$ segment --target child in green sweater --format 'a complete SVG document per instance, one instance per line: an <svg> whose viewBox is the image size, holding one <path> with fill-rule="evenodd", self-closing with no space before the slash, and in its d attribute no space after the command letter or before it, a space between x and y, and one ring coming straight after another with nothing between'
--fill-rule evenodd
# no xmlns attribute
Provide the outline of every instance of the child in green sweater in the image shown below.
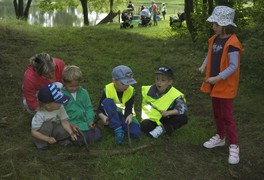
<svg viewBox="0 0 264 180"><path fill-rule="evenodd" d="M79 67L73 65L64 67L63 74L62 73L64 86L62 89L62 92L72 98L70 100L65 107L65 109L68 115L73 128L75 131L80 130L82 134L82 136L79 135L77 142L80 145L84 145L85 141L89 143L99 140L102 137L100 129L94 124L95 115L88 92L83 88L79 85L82 79L82 73Z"/></svg>

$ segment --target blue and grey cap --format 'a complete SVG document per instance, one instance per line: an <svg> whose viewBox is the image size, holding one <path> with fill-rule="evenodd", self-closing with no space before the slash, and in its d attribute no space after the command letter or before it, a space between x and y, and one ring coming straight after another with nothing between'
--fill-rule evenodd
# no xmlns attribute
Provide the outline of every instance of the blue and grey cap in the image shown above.
<svg viewBox="0 0 264 180"><path fill-rule="evenodd" d="M49 84L41 88L38 93L38 100L43 103L49 103L53 102L58 103L63 105L68 103L70 97L69 97L61 92L57 86L58 85L53 84Z"/></svg>
<svg viewBox="0 0 264 180"><path fill-rule="evenodd" d="M112 72L112 77L117 80L121 81L124 85L131 85L137 83L135 79L133 78L133 74L132 70L128 67L124 65L120 65L116 67L115 67Z"/></svg>

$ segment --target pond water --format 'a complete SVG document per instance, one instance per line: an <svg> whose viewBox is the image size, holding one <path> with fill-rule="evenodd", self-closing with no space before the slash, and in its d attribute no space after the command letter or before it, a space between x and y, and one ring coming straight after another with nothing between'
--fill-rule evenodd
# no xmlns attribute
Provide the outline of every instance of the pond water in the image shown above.
<svg viewBox="0 0 264 180"><path fill-rule="evenodd" d="M34 1L31 4L31 5L27 22L32 25L40 25L44 27L63 26L78 26L80 27L84 25L83 20L83 15L81 11L80 13L80 10L76 8L67 8L66 10L62 11L57 10L46 12L40 11L38 8L37 4L35 4ZM16 18L13 4L13 1L9 0L0 0L0 18L5 19L14 19ZM88 15L89 21L89 25L95 25L101 21L107 14L108 13L102 13L90 12Z"/></svg>

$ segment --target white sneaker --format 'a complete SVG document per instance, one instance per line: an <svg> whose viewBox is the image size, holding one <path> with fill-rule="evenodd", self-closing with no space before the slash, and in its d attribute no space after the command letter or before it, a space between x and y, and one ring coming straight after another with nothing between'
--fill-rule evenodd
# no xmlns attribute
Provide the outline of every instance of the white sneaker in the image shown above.
<svg viewBox="0 0 264 180"><path fill-rule="evenodd" d="M163 130L162 126L158 126L153 130L148 133L154 138L158 138L162 133L163 135L164 130Z"/></svg>
<svg viewBox="0 0 264 180"><path fill-rule="evenodd" d="M240 159L239 156L239 146L234 144L230 144L229 149L229 156L228 160L229 164L238 164Z"/></svg>
<svg viewBox="0 0 264 180"><path fill-rule="evenodd" d="M220 139L220 137L217 133L216 135L212 137L209 141L206 141L203 145L204 147L209 148L213 148L219 146L224 146L225 144L225 137L224 139Z"/></svg>

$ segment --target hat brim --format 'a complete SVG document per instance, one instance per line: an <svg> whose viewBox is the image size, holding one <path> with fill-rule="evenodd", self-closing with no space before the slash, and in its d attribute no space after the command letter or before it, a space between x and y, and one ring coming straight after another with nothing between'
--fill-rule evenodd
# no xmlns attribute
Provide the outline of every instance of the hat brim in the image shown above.
<svg viewBox="0 0 264 180"><path fill-rule="evenodd" d="M174 76L170 73L166 73L162 71L157 70L156 72L155 70L155 74L160 74L171 77Z"/></svg>
<svg viewBox="0 0 264 180"><path fill-rule="evenodd" d="M235 27L236 27L238 26L234 23L232 22L228 23L230 22L220 22L217 20L217 16L213 15L209 16L211 17L208 17L206 21L211 22L215 22L219 25L222 26L226 26L231 25Z"/></svg>
<svg viewBox="0 0 264 180"><path fill-rule="evenodd" d="M63 94L62 98L59 99L54 102L56 103L60 103L58 104L64 105L68 103L70 99L70 97L64 94Z"/></svg>
<svg viewBox="0 0 264 180"><path fill-rule="evenodd" d="M118 79L125 85L129 85L136 84L137 83L135 79L133 78L127 78L123 79Z"/></svg>

